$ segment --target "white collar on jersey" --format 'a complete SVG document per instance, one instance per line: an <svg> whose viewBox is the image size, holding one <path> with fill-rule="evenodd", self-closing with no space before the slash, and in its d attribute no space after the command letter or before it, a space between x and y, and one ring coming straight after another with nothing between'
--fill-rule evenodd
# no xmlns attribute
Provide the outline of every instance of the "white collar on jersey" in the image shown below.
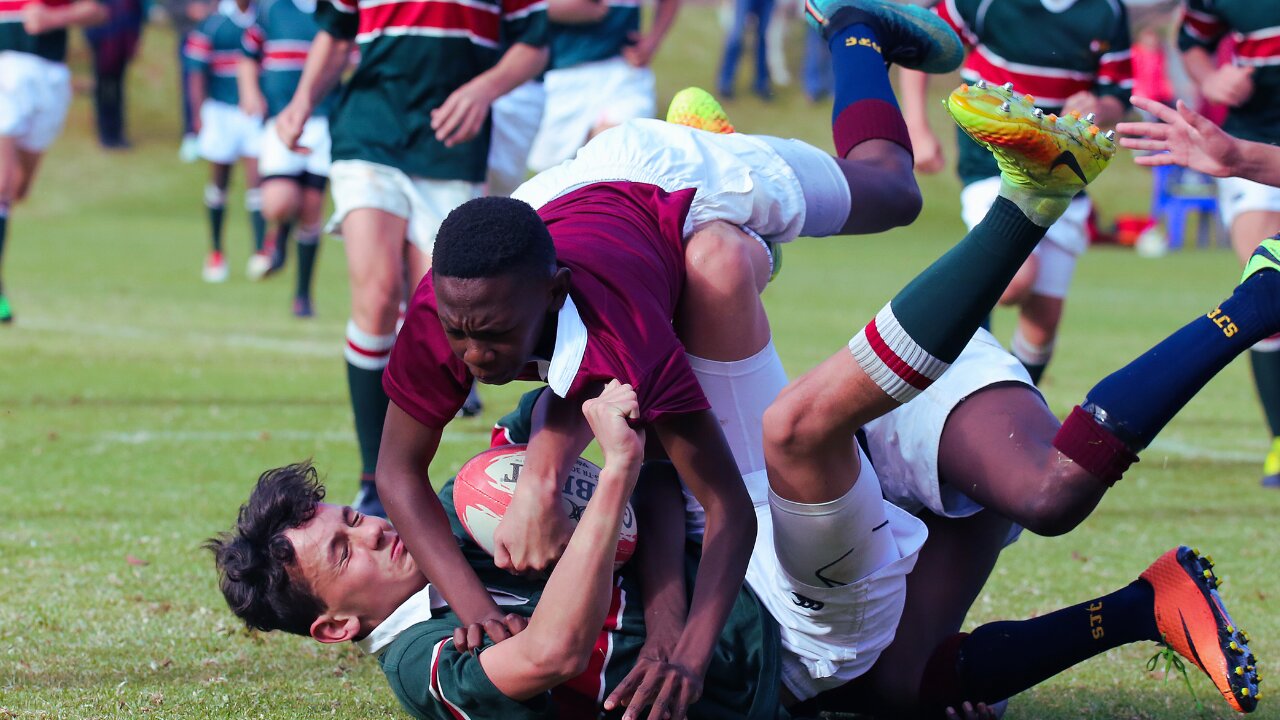
<svg viewBox="0 0 1280 720"><path fill-rule="evenodd" d="M1078 1L1076 0L1041 0L1042 5L1048 10L1054 13L1060 13L1068 9Z"/></svg>
<svg viewBox="0 0 1280 720"><path fill-rule="evenodd" d="M218 7L218 12L232 19L235 24L242 28L247 28L254 23L256 16L256 7L251 4L249 9L245 11L241 11L235 0L220 0Z"/></svg>
<svg viewBox="0 0 1280 720"><path fill-rule="evenodd" d="M583 359L588 338L588 332L571 297L566 296L565 302L558 314L557 332L555 344L551 360L545 368L539 362L539 369L555 394L560 397L565 398L577 375Z"/></svg>
<svg viewBox="0 0 1280 720"><path fill-rule="evenodd" d="M408 599L363 639L357 640L354 644L367 654L376 655L380 653L404 632L415 625L432 619L435 610L447 607L447 602L434 586L429 584ZM525 605L529 599L489 588L489 592L498 606Z"/></svg>
<svg viewBox="0 0 1280 720"><path fill-rule="evenodd" d="M300 10L308 14L313 14L316 9L316 0L293 0L296 7Z"/></svg>

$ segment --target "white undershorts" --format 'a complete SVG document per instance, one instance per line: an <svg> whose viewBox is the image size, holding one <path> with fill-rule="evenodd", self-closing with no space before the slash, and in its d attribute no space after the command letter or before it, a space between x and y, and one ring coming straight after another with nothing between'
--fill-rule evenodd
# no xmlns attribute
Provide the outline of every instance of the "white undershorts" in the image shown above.
<svg viewBox="0 0 1280 720"><path fill-rule="evenodd" d="M33 54L13 51L0 51L0 137L13 137L22 150L34 153L42 152L50 146L62 130L72 97L70 73L66 65L48 60Z"/></svg>
<svg viewBox="0 0 1280 720"><path fill-rule="evenodd" d="M545 90L542 82L528 81L494 102L492 106L492 129L488 165L488 195L509 196L527 177L530 151L541 122L545 104Z"/></svg>
<svg viewBox="0 0 1280 720"><path fill-rule="evenodd" d="M1056 298L1066 298L1078 257L1088 248L1087 222L1092 210L1092 203L1083 193L1073 200L1064 214L1048 230L1044 238L1032 253L1038 260L1038 272L1031 288L1034 294ZM970 230L983 219L995 201L1000 187L1000 177L994 177L977 181L966 186L961 193L962 219Z"/></svg>
<svg viewBox="0 0 1280 720"><path fill-rule="evenodd" d="M536 171L542 171L571 158L587 141L592 130L603 125L618 125L637 118L652 118L656 113L656 94L654 74L650 68L638 68L630 65L620 55L611 58L548 71L543 78L546 96L544 121L534 140L529 156L529 166Z"/></svg>
<svg viewBox="0 0 1280 720"><path fill-rule="evenodd" d="M216 164L229 165L242 158L255 158L259 155L263 132L263 119L244 114L238 106L206 98L200 109L201 129L198 136L198 146L201 158Z"/></svg>
<svg viewBox="0 0 1280 720"><path fill-rule="evenodd" d="M328 177L329 173L331 144L328 119L324 117L312 117L307 120L299 140L299 146L308 149L306 153L294 152L287 148L276 132L274 118L267 121L263 134L258 164L259 174L261 178L280 177L299 177L305 173L321 177Z"/></svg>
<svg viewBox="0 0 1280 720"><path fill-rule="evenodd" d="M431 255L437 231L446 216L456 207L483 194L483 184L458 180L440 180L411 177L397 168L359 160L339 160L331 163L329 175L335 210L325 231L335 235L341 235L341 223L351 211L362 209L377 209L408 220L408 240L427 255Z"/></svg>
<svg viewBox="0 0 1280 720"><path fill-rule="evenodd" d="M912 570L929 532L921 520L888 502L881 500L899 557L852 584L819 588L792 577L783 569L774 546L773 516L769 502L755 505L758 528L756 540L745 579L779 625L783 651L781 659L783 684L801 701L846 683L868 671L895 636L905 602L907 574ZM859 449L862 470L857 483L876 482L876 472ZM820 536L812 536L812 547L835 547ZM834 550L833 561L842 552Z"/></svg>
<svg viewBox="0 0 1280 720"><path fill-rule="evenodd" d="M723 221L748 229L772 242L788 242L801 235L822 236L837 233L848 217L850 202L849 187L833 157L803 142L738 133L718 134L651 119L639 119L603 132L582 148L574 158L541 173L519 187L511 196L538 208L568 192L597 182L626 181L655 185L669 192L697 188L684 228L686 236L713 221Z"/></svg>
<svg viewBox="0 0 1280 720"><path fill-rule="evenodd" d="M956 518L974 515L984 508L954 486L940 483L938 465L939 448L945 423L955 408L969 396L991 385L1012 382L1024 384L1038 394L1024 367L985 330L979 329L957 359L939 379L912 401L864 425L863 430L886 500L911 513L927 510L939 516Z"/></svg>
<svg viewBox="0 0 1280 720"><path fill-rule="evenodd" d="M1240 178L1230 177L1218 179L1219 211L1224 225L1229 229L1236 218L1242 213L1255 211L1280 212L1280 188L1275 187Z"/></svg>

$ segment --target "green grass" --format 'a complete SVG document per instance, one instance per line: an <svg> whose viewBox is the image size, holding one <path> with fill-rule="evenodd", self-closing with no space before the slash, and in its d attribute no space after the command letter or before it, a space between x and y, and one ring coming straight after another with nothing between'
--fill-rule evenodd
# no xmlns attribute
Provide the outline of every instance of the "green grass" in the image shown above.
<svg viewBox="0 0 1280 720"><path fill-rule="evenodd" d="M246 632L225 608L201 540L228 526L260 470L310 456L326 472L336 500L349 500L358 468L340 350L348 304L341 244L326 242L321 254L316 320L298 323L288 314L291 278L251 285L239 273L247 256L247 229L236 203L228 219L232 281L220 287L198 281L206 237L201 201L204 168L177 163L170 34L157 27L131 77L133 153L105 155L88 136L88 103L78 97L67 132L48 157L32 200L14 213L4 272L19 321L0 337L0 717L374 717L400 714L377 668L353 649ZM1007 551L969 621L1027 617L1101 594L1128 582L1162 551L1179 542L1192 542L1217 555L1233 612L1251 630L1263 660L1280 655L1276 531L1280 494L1258 490L1257 476L1267 440L1244 362L1237 362L1206 388L1078 531L1059 539L1027 537ZM1098 249L1081 262L1045 395L1062 415L1101 377L1215 303L1231 287L1238 268L1228 252L1190 251L1151 261L1114 249ZM913 227L878 237L803 241L788 250L784 274L766 295L781 352L790 371L798 374L835 350L902 284L961 235L955 179L945 175L923 179L928 210ZM1010 718L1187 718L1195 713L1181 681L1165 683L1142 668L1151 646L1133 646L1094 659L1013 701ZM662 98L686 84L711 84L721 36L707 8L688 8L658 64ZM793 87L768 106L747 98L728 107L738 127L829 144L829 106L808 106ZM442 479L483 445L488 424L511 404L520 388L488 389L486 417L452 425L432 476ZM1095 192L1106 215L1145 208L1148 179L1122 157ZM1206 680L1192 677L1210 718L1229 716ZM1007 339L1011 316L999 314L997 333ZM1269 702L1257 716L1280 717Z"/></svg>

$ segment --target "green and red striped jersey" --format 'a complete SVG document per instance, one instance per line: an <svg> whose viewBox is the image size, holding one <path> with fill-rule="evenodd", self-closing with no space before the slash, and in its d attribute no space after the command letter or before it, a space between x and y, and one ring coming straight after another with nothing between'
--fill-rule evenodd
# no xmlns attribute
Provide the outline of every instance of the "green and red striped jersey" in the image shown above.
<svg viewBox="0 0 1280 720"><path fill-rule="evenodd" d="M357 159L395 167L414 177L482 182L485 176L490 134L489 120L475 139L448 149L436 139L431 126L431 111L439 107L455 90L495 65L505 48L517 43L541 47L547 43L546 0L434 0L428 3L411 0L320 0L315 18L321 28L336 38L357 41L362 58L331 115L332 158L336 160Z"/></svg>
<svg viewBox="0 0 1280 720"><path fill-rule="evenodd" d="M635 665L645 640L644 612L634 570L628 565L615 577L610 608L585 672L541 696L525 701L512 700L497 689L486 674L478 657L455 650L452 632L461 622L447 606L434 609L430 618L406 628L381 649L378 659L388 682L403 707L414 717L441 720L500 717L504 720L593 720L602 717L601 703ZM780 708L780 642L777 624L748 588L738 595L718 641L707 673L701 700L690 708L689 717L707 720L770 720L787 717ZM545 581L516 577L498 569L488 555L468 539L453 510L452 481L441 488L440 497L462 551L486 588L501 602L503 611L531 616L540 601ZM685 572L691 587L697 564L697 547L690 545ZM481 655L493 643L487 637Z"/></svg>
<svg viewBox="0 0 1280 720"><path fill-rule="evenodd" d="M33 36L27 33L22 22L23 9L26 5L41 2L46 5L54 7L70 5L74 0L0 0L0 52L7 51L27 53L55 62L65 62L67 51L67 32L65 28L53 30Z"/></svg>
<svg viewBox="0 0 1280 720"><path fill-rule="evenodd" d="M970 51L960 72L966 82L981 80L996 84L1013 83L1017 92L1030 94L1046 112L1058 112L1069 97L1081 91L1116 97L1127 105L1132 88L1131 39L1127 13L1120 0L1077 0L1067 3L1047 3L1043 0L944 0L933 8L960 36ZM959 132L959 173L965 184L1000 174L991 154Z"/></svg>
<svg viewBox="0 0 1280 720"><path fill-rule="evenodd" d="M1229 33L1234 39L1233 61L1237 64L1254 68L1252 76L1254 87L1251 97L1241 106L1230 110L1223 127L1229 133L1250 140L1280 145L1280 80L1280 3L1261 0L1188 0L1179 33L1179 45L1183 51L1198 46L1212 52Z"/></svg>
<svg viewBox="0 0 1280 720"><path fill-rule="evenodd" d="M245 31L242 41L242 50L245 55L259 62L261 67L260 84L266 100L268 117L273 117L281 112L293 97L300 79L311 44L318 30L315 18L315 0L264 0L259 6L255 23ZM313 116L328 116L337 96L336 90L314 109Z"/></svg>
<svg viewBox="0 0 1280 720"><path fill-rule="evenodd" d="M233 105L240 103L237 80L237 67L242 54L242 38L246 30L254 21L253 11L242 13L232 6L223 5L189 34L183 51L188 71L203 73L206 79L206 92L209 99Z"/></svg>

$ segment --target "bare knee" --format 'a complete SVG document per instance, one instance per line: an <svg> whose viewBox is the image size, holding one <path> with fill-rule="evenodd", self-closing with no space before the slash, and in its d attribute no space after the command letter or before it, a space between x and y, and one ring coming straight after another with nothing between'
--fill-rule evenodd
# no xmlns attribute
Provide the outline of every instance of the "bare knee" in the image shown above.
<svg viewBox="0 0 1280 720"><path fill-rule="evenodd" d="M767 455L778 457L811 457L820 452L833 433L833 425L821 421L822 412L816 406L817 399L802 379L784 389L763 414L763 437Z"/></svg>
<svg viewBox="0 0 1280 720"><path fill-rule="evenodd" d="M394 276L385 276L368 274L357 279L352 277L351 293L352 297L351 314L353 320L362 331L377 335L387 335L393 333L400 313L401 299L401 285Z"/></svg>
<svg viewBox="0 0 1280 720"><path fill-rule="evenodd" d="M1006 513L1011 519L1037 535L1048 537L1061 536L1075 529L1091 514L1105 492L1106 485L1070 463L1060 471L1056 468L1048 470L1034 489L1026 494L1017 508Z"/></svg>
<svg viewBox="0 0 1280 720"><path fill-rule="evenodd" d="M769 263L765 249L756 239L737 227L725 222L716 222L701 228L691 236L686 246L685 258L688 290L720 296L748 293L752 296L758 295L768 281Z"/></svg>
<svg viewBox="0 0 1280 720"><path fill-rule="evenodd" d="M297 217L300 203L299 193L296 184L292 180L280 179L272 179L262 183L262 212L265 219L274 223L291 221Z"/></svg>

